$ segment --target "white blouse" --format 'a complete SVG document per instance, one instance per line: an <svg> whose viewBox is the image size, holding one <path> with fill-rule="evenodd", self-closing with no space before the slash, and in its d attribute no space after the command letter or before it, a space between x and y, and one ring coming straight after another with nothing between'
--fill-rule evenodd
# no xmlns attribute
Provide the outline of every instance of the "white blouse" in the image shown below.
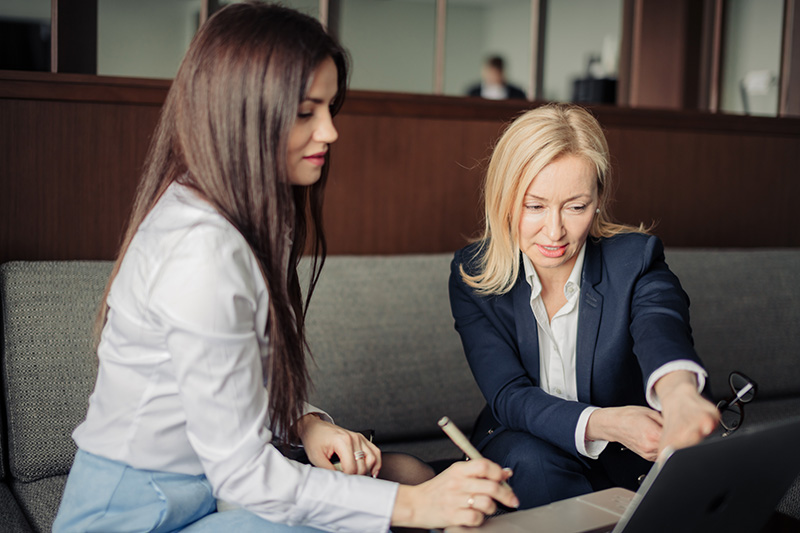
<svg viewBox="0 0 800 533"><path fill-rule="evenodd" d="M142 469L208 476L216 498L245 508L270 521L334 531L387 531L397 491L397 484L361 476L351 476L290 461L270 444L273 436L269 429L268 396L262 370L269 348L265 330L269 295L256 261L244 238L230 223L190 189L173 183L137 230L108 295L109 312L98 349L99 371L85 421L72 433L77 444L83 450ZM307 404L306 412L320 411Z"/></svg>

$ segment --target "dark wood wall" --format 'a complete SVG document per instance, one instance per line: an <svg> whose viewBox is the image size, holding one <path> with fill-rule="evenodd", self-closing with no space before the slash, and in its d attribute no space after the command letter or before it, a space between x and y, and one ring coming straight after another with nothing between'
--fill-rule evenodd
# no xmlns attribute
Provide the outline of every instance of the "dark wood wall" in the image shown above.
<svg viewBox="0 0 800 533"><path fill-rule="evenodd" d="M114 255L145 156L145 152L170 82L85 76L0 72L0 261L20 259L109 259ZM531 104L442 97L352 91L337 124L341 138L332 151L333 166L327 195L325 215L331 253L429 253L455 250L480 228L480 181L491 146L507 121ZM597 107L593 109L607 132L617 179L615 212L623 222L657 222L656 231L669 246L783 247L800 245L794 203L800 196L800 119L739 117L696 113Z"/></svg>
<svg viewBox="0 0 800 533"><path fill-rule="evenodd" d="M800 120L726 116L695 113L631 111L628 117L623 109L612 113L598 112L599 119L605 126L618 177L615 214L624 222L656 222L655 232L670 246L711 247L784 247L800 245L800 224L794 216L794 200L800 192Z"/></svg>

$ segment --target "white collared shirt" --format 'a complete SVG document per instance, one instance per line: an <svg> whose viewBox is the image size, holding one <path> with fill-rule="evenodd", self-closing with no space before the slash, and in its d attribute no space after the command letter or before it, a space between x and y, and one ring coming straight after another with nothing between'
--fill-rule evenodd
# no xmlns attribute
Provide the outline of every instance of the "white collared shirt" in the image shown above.
<svg viewBox="0 0 800 533"><path fill-rule="evenodd" d="M496 100L502 100L508 98L508 87L504 84L491 84L481 83L481 97L485 99Z"/></svg>
<svg viewBox="0 0 800 533"><path fill-rule="evenodd" d="M586 247L585 242L576 259L575 264L563 289L567 302L550 320L541 295L542 286L534 267L527 255L522 253L522 261L526 279L531 287L530 305L537 323L539 352L540 388L549 394L570 401L578 401L577 387L576 354L581 287L580 287ZM657 369L648 379L646 397L651 407L659 411L661 407L654 390L655 383L666 374L678 370L688 370L697 374L698 390L702 390L705 384L706 374L703 368L692 361L678 360L666 364ZM575 444L579 454L592 459L597 459L607 445L608 441L592 441L586 439L586 430L590 414L600 408L592 406L585 409L580 415L575 432Z"/></svg>
<svg viewBox="0 0 800 533"><path fill-rule="evenodd" d="M364 476L353 476L297 463L284 457L271 443L273 435L269 428L268 396L263 373L269 349L265 331L268 309L268 292L256 260L243 237L228 221L186 187L173 183L142 223L128 249L108 298L109 310L98 351L98 376L85 421L72 433L80 449L142 469L208 476L216 498L246 509L270 521L295 525L304 524L328 531L388 531L398 485ZM319 412L313 406L306 406L305 412Z"/></svg>

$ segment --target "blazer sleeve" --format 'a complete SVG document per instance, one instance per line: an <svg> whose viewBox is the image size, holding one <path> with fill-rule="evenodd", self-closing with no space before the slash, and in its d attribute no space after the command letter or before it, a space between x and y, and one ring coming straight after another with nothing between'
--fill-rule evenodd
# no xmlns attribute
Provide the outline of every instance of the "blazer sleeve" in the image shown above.
<svg viewBox="0 0 800 533"><path fill-rule="evenodd" d="M462 252L457 252L452 264L449 285L451 308L455 322L455 327L460 336L469 365L495 419L505 428L530 433L576 456L580 456L575 445L575 431L580 415L589 405L581 402L563 400L547 393L539 387L523 363L515 337L513 306L510 295L484 297L476 295L472 289L464 283L460 271ZM510 316L503 316L497 312L496 305L500 299L506 299Z"/></svg>
<svg viewBox="0 0 800 533"><path fill-rule="evenodd" d="M669 269L665 260L663 244L657 237L652 236L647 239L642 257L641 267L633 287L630 311L630 333L633 340L633 351L639 363L645 383L650 375L663 365L676 360L689 360L703 366L693 347L689 314L689 298L683 290L677 277Z"/></svg>

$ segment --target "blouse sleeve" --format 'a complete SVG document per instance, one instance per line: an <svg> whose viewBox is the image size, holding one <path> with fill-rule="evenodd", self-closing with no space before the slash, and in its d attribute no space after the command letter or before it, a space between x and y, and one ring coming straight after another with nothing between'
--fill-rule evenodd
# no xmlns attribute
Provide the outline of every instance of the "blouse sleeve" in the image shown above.
<svg viewBox="0 0 800 533"><path fill-rule="evenodd" d="M272 435L268 428L268 395L262 381L262 350L256 332L266 318L263 302L259 309L259 272L252 254L238 233L198 228L175 249L159 270L152 284L149 297L155 319L161 322L183 406L189 442L200 460L217 498L239 505L270 521L295 525L306 525L330 531L387 531L397 489L396 484L361 476L351 476L305 465L287 459L271 445Z"/></svg>

